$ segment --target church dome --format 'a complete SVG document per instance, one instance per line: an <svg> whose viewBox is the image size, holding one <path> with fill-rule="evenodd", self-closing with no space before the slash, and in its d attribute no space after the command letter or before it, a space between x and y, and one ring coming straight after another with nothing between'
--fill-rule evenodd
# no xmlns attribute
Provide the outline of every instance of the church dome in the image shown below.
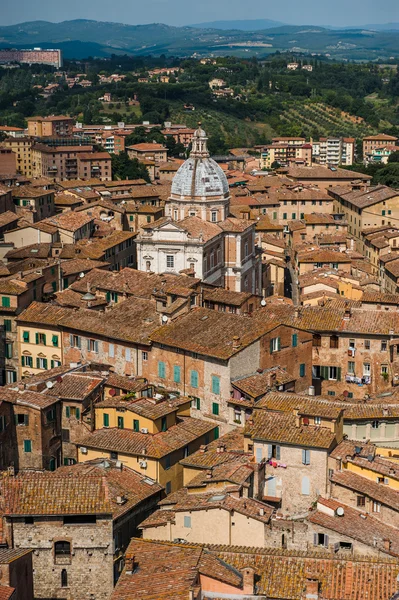
<svg viewBox="0 0 399 600"><path fill-rule="evenodd" d="M229 188L226 176L223 171L215 161L210 158L207 146L207 140L206 133L199 127L194 134L192 150L189 157L182 165L177 172L172 183L171 195L173 196L193 198L198 197L229 197Z"/></svg>

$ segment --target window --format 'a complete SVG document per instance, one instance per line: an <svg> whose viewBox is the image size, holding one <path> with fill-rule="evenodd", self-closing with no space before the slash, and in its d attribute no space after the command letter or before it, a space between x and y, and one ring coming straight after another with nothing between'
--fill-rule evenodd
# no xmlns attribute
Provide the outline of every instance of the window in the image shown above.
<svg viewBox="0 0 399 600"><path fill-rule="evenodd" d="M61 574L61 587L64 588L68 587L68 580L67 571L66 569L62 569Z"/></svg>
<svg viewBox="0 0 399 600"><path fill-rule="evenodd" d="M110 454L110 459L113 460L118 460L118 453L114 451L111 451Z"/></svg>
<svg viewBox="0 0 399 600"><path fill-rule="evenodd" d="M148 352L146 351L142 351L142 360L144 361L148 361Z"/></svg>
<svg viewBox="0 0 399 600"><path fill-rule="evenodd" d="M105 427L109 427L109 414L105 413L103 413L103 426Z"/></svg>
<svg viewBox="0 0 399 600"><path fill-rule="evenodd" d="M13 343L11 342L7 342L5 345L5 358L10 359L13 357Z"/></svg>
<svg viewBox="0 0 399 600"><path fill-rule="evenodd" d="M314 418L314 423L316 426L320 426L321 424L321 417L317 416L315 417Z"/></svg>
<svg viewBox="0 0 399 600"><path fill-rule="evenodd" d="M268 447L268 460L273 459L280 460L281 458L281 449L279 445L273 444L269 444Z"/></svg>
<svg viewBox="0 0 399 600"><path fill-rule="evenodd" d="M36 338L35 340L37 345L46 345L46 335L42 333L36 333L35 338Z"/></svg>
<svg viewBox="0 0 399 600"><path fill-rule="evenodd" d="M217 213L216 211L212 211L211 214L211 221L213 222L217 222Z"/></svg>
<svg viewBox="0 0 399 600"><path fill-rule="evenodd" d="M57 409L53 408L49 410L48 410L46 414L46 419L48 423L55 421L56 417L56 410Z"/></svg>
<svg viewBox="0 0 399 600"><path fill-rule="evenodd" d="M350 348L354 349L355 347L355 341L354 339L350 339L349 342L349 348Z"/></svg>
<svg viewBox="0 0 399 600"><path fill-rule="evenodd" d="M165 491L168 496L171 492L171 483L172 482L168 481L165 486Z"/></svg>
<svg viewBox="0 0 399 600"><path fill-rule="evenodd" d="M165 432L166 430L167 432L167 418L168 417L164 416L161 421L161 431Z"/></svg>
<svg viewBox="0 0 399 600"><path fill-rule="evenodd" d="M10 298L8 297L4 297L3 295L2 300L2 307L9 308L10 306Z"/></svg>
<svg viewBox="0 0 399 600"><path fill-rule="evenodd" d="M287 213L283 213L283 220L286 220L287 218Z"/></svg>
<svg viewBox="0 0 399 600"><path fill-rule="evenodd" d="M314 334L313 337L313 347L321 347L321 335L319 334Z"/></svg>
<svg viewBox="0 0 399 600"><path fill-rule="evenodd" d="M353 361L348 361L348 374L354 374L355 372L355 362Z"/></svg>
<svg viewBox="0 0 399 600"><path fill-rule="evenodd" d="M381 351L386 351L387 349L387 342L386 340L382 340L381 343Z"/></svg>
<svg viewBox="0 0 399 600"><path fill-rule="evenodd" d="M29 424L29 415L27 414L19 413L15 415L15 421L16 425L23 425L28 426Z"/></svg>
<svg viewBox="0 0 399 600"><path fill-rule="evenodd" d="M320 546L328 548L329 542L329 537L327 534L319 533L315 533L314 536L314 545L316 546Z"/></svg>
<svg viewBox="0 0 399 600"><path fill-rule="evenodd" d="M171 268L170 269L174 268L175 264L175 262L174 255L167 255L166 258L166 264L167 268Z"/></svg>
<svg viewBox="0 0 399 600"><path fill-rule="evenodd" d="M372 429L379 429L380 424L379 421L375 420L373 421L372 421L371 425Z"/></svg>
<svg viewBox="0 0 399 600"><path fill-rule="evenodd" d="M370 376L371 372L371 364L369 363L364 363L363 366L363 375L366 376Z"/></svg>
<svg viewBox="0 0 399 600"><path fill-rule="evenodd" d="M29 331L24 331L23 334L23 342L25 343L29 343L30 339L30 335Z"/></svg>
<svg viewBox="0 0 399 600"><path fill-rule="evenodd" d="M128 362L132 361L131 360L131 350L130 348L126 348L125 351L125 360Z"/></svg>
<svg viewBox="0 0 399 600"><path fill-rule="evenodd" d="M36 359L36 368L39 369L47 369L48 365L48 360L44 358L38 357Z"/></svg>
<svg viewBox="0 0 399 600"><path fill-rule="evenodd" d="M275 337L277 338L272 338L270 341L270 353L276 352L280 350L281 348L281 342L280 337Z"/></svg>
<svg viewBox="0 0 399 600"><path fill-rule="evenodd" d="M298 336L296 333L292 335L292 347L297 347L298 343Z"/></svg>
<svg viewBox="0 0 399 600"><path fill-rule="evenodd" d="M124 418L120 416L118 416L118 428L120 429L124 429Z"/></svg>
<svg viewBox="0 0 399 600"><path fill-rule="evenodd" d="M373 501L373 512L376 513L380 513L381 511L381 503L376 501Z"/></svg>
<svg viewBox="0 0 399 600"><path fill-rule="evenodd" d="M306 373L306 366L303 362L301 365L300 363L299 373L300 377L304 377Z"/></svg>
<svg viewBox="0 0 399 600"><path fill-rule="evenodd" d="M218 416L219 414L219 404L217 403L212 403L212 414Z"/></svg>
<svg viewBox="0 0 399 600"><path fill-rule="evenodd" d="M11 332L12 326L12 321L9 319L4 319L4 331L7 332Z"/></svg>
<svg viewBox="0 0 399 600"><path fill-rule="evenodd" d="M65 442L69 442L70 440L70 430L68 429L62 429L62 441ZM64 464L68 465L70 463L65 463L65 457L64 459ZM67 460L69 460L68 458Z"/></svg>
<svg viewBox="0 0 399 600"><path fill-rule="evenodd" d="M334 366L330 366L329 368L328 366L328 379L331 380L337 380L338 378L338 368Z"/></svg>
<svg viewBox="0 0 399 600"><path fill-rule="evenodd" d="M330 396L334 396L336 395L335 391L329 390L328 389L327 395Z"/></svg>
<svg viewBox="0 0 399 600"><path fill-rule="evenodd" d="M166 377L166 367L164 362L163 361L159 361L158 364L158 376L163 379L167 378Z"/></svg>
<svg viewBox="0 0 399 600"><path fill-rule="evenodd" d="M187 528L191 528L191 516L184 516L184 527Z"/></svg>
<svg viewBox="0 0 399 600"><path fill-rule="evenodd" d="M335 349L337 349L339 346L339 337L334 335L330 337L330 348Z"/></svg>
<svg viewBox="0 0 399 600"><path fill-rule="evenodd" d="M180 383L181 381L181 370L180 366L174 366L173 371L173 381L176 383Z"/></svg>
<svg viewBox="0 0 399 600"><path fill-rule="evenodd" d="M87 339L87 348L88 352L91 352L98 353L99 350L98 341L91 339Z"/></svg>
<svg viewBox="0 0 399 600"><path fill-rule="evenodd" d="M195 397L191 397L191 407L196 409L199 410L200 410L200 398Z"/></svg>
<svg viewBox="0 0 399 600"><path fill-rule="evenodd" d="M72 335L71 333L70 338L70 346L76 348L81 348L81 337L77 335Z"/></svg>
<svg viewBox="0 0 399 600"><path fill-rule="evenodd" d="M303 449L302 452L302 464L307 465L311 464L310 463L310 450L306 449Z"/></svg>
<svg viewBox="0 0 399 600"><path fill-rule="evenodd" d="M369 350L370 348L370 340L365 340L364 343L364 348Z"/></svg>
<svg viewBox="0 0 399 600"><path fill-rule="evenodd" d="M384 364L382 365L381 366L381 374L384 375L388 375L388 365Z"/></svg>
<svg viewBox="0 0 399 600"><path fill-rule="evenodd" d="M114 358L115 356L115 348L114 344L109 344L109 356L110 358Z"/></svg>
<svg viewBox="0 0 399 600"><path fill-rule="evenodd" d="M55 556L69 556L71 553L71 545L69 541L56 541L54 545L54 552Z"/></svg>
<svg viewBox="0 0 399 600"><path fill-rule="evenodd" d="M190 375L190 383L191 387L196 388L198 388L198 372L195 370L191 370Z"/></svg>
<svg viewBox="0 0 399 600"><path fill-rule="evenodd" d="M357 507L365 507L365 497L363 496L357 496Z"/></svg>
<svg viewBox="0 0 399 600"><path fill-rule="evenodd" d="M212 386L212 393L217 395L220 394L220 377L218 376L212 375L212 380L211 378ZM219 413L215 413L213 414L217 414Z"/></svg>
<svg viewBox="0 0 399 600"><path fill-rule="evenodd" d="M32 441L30 440L24 440L24 451L25 453L29 453L32 452Z"/></svg>
<svg viewBox="0 0 399 600"><path fill-rule="evenodd" d="M139 432L140 430L139 420L136 420L136 418L133 422L133 429L135 432Z"/></svg>

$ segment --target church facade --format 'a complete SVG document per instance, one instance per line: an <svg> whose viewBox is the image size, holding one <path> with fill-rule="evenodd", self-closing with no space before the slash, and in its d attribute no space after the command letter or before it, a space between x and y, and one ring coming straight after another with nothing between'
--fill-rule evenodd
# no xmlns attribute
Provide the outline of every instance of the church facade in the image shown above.
<svg viewBox="0 0 399 600"><path fill-rule="evenodd" d="M187 161L180 167L172 183L171 194L165 206L165 217L144 227L142 233L136 238L138 262L138 269L158 273L170 272L177 273L189 269L205 282L235 291L246 291L254 293L261 293L261 263L257 256L255 242L255 222L229 217L230 194L227 179L221 168L210 157L207 148L207 138L205 133L200 127L194 134L192 151Z"/></svg>

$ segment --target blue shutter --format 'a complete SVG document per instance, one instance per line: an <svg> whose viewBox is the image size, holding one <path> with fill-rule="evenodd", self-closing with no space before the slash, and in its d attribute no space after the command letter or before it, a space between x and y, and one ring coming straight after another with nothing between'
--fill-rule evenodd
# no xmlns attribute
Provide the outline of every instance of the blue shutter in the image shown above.
<svg viewBox="0 0 399 600"><path fill-rule="evenodd" d="M297 347L297 339L298 337L296 333L292 335L292 345L293 347Z"/></svg>
<svg viewBox="0 0 399 600"><path fill-rule="evenodd" d="M256 449L256 462L259 463L262 461L262 448L258 447Z"/></svg>
<svg viewBox="0 0 399 600"><path fill-rule="evenodd" d="M212 376L212 393L216 394L220 394L220 378L217 376Z"/></svg>
<svg viewBox="0 0 399 600"><path fill-rule="evenodd" d="M194 370L192 370L190 374L190 381L191 387L196 388L198 388L198 372Z"/></svg>
<svg viewBox="0 0 399 600"><path fill-rule="evenodd" d="M305 364L300 364L300 377L304 377L305 376L306 368Z"/></svg>
<svg viewBox="0 0 399 600"><path fill-rule="evenodd" d="M281 450L280 446L276 446L276 459L279 460L280 460L281 454Z"/></svg>
<svg viewBox="0 0 399 600"><path fill-rule="evenodd" d="M269 461L272 457L272 445L268 445L268 459Z"/></svg>
<svg viewBox="0 0 399 600"><path fill-rule="evenodd" d="M158 364L158 376L161 378L165 378L166 369L165 368L165 364L163 361L159 361Z"/></svg>

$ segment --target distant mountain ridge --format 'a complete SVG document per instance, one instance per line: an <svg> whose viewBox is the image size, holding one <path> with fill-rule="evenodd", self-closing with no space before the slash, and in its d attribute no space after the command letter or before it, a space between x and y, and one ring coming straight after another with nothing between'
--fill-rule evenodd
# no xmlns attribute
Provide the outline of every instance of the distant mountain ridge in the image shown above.
<svg viewBox="0 0 399 600"><path fill-rule="evenodd" d="M189 26L195 28L206 29L213 28L211 29L228 30L256 31L264 30L285 25L283 22L266 19L254 19L250 20L223 20L194 24Z"/></svg>
<svg viewBox="0 0 399 600"><path fill-rule="evenodd" d="M85 58L89 56L105 57L114 54L148 55L189 56L196 55L235 56L256 56L260 58L277 51L284 52L289 51L297 55L302 53L327 54L334 58L350 60L369 60L399 56L399 36L395 23L378 26L385 29L377 30L377 25L346 29L336 29L310 25L293 26L267 20L217 21L195 26L176 27L158 23L143 25L130 25L118 23L79 19L57 23L36 21L7 26L0 26L0 47L9 48L57 47L63 50L65 58ZM213 29L214 24L224 27L230 25L230 29ZM259 27L254 30L237 29L241 27Z"/></svg>

